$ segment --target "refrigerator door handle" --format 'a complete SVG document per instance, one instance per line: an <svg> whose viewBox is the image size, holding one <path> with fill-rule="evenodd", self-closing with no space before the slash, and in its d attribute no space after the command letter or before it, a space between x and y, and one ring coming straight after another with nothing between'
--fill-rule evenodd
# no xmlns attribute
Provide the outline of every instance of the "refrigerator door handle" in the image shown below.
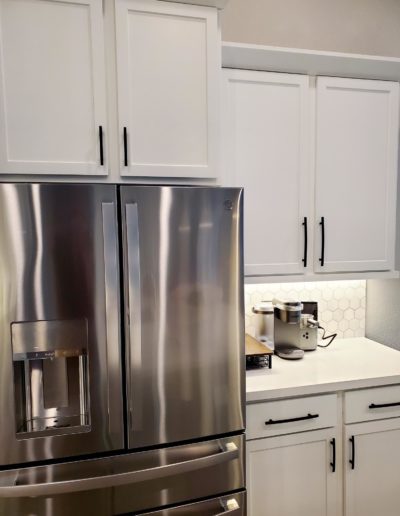
<svg viewBox="0 0 400 516"><path fill-rule="evenodd" d="M138 206L137 203L128 203L125 208L126 210L126 230L127 252L128 288L128 311L127 315L129 342L127 348L128 372L127 379L129 388L128 395L129 425L129 431L132 432L134 428L138 430L142 428L142 400L141 385L139 381L132 385L133 380L132 375L133 371L140 371L142 367L142 340L141 317L141 282L140 251L139 224Z"/></svg>
<svg viewBox="0 0 400 516"><path fill-rule="evenodd" d="M119 382L112 381L113 378L120 378L121 372L121 366L119 352L120 347L119 308L119 298L118 249L116 219L116 207L114 202L102 202L104 264L105 290L106 345L107 361L107 396L108 418L108 425L110 433L113 437L121 434L122 411L120 405L114 402L121 397Z"/></svg>
<svg viewBox="0 0 400 516"><path fill-rule="evenodd" d="M24 484L22 480L18 478L18 471L6 471L0 474L0 498L6 498L48 496L115 487L183 474L203 468L212 467L230 461L237 459L239 456L239 450L234 442L229 442L221 446L219 452L205 456L152 468L118 473L88 478L77 478L66 480L51 482Z"/></svg>

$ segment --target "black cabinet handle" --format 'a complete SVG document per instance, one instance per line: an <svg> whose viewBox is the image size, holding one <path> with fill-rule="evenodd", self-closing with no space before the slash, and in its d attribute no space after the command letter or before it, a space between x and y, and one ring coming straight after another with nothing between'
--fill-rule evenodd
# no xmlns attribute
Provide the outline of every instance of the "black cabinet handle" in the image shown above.
<svg viewBox="0 0 400 516"><path fill-rule="evenodd" d="M305 420L314 419L319 417L319 414L310 414L310 413L306 416L304 416L295 418L287 419L275 420L271 419L267 421L265 421L265 425L271 425L284 423L295 422Z"/></svg>
<svg viewBox="0 0 400 516"><path fill-rule="evenodd" d="M304 228L304 256L302 260L305 268L306 266L307 268L307 264L308 244L308 234L307 221L307 217L304 217L303 223L302 224Z"/></svg>
<svg viewBox="0 0 400 516"><path fill-rule="evenodd" d="M128 150L127 133L127 129L125 126L123 129L123 134L124 152L124 166L127 167L128 165Z"/></svg>
<svg viewBox="0 0 400 516"><path fill-rule="evenodd" d="M370 409L374 409L381 408L389 407L400 406L400 402L393 402L395 403L377 404L371 403L369 406Z"/></svg>
<svg viewBox="0 0 400 516"><path fill-rule="evenodd" d="M325 224L324 217L321 217L320 225L321 227L321 256L319 260L321 264L321 266L324 266L325 252Z"/></svg>
<svg viewBox="0 0 400 516"><path fill-rule="evenodd" d="M351 436L349 440L351 445L351 456L349 460L350 466L351 464L351 469L354 470L355 468L355 437L353 436Z"/></svg>
<svg viewBox="0 0 400 516"><path fill-rule="evenodd" d="M330 464L330 465L332 469L332 473L335 473L336 469L336 439L334 438L332 438L330 442L330 443L332 447L332 461Z"/></svg>
<svg viewBox="0 0 400 516"><path fill-rule="evenodd" d="M104 158L103 139L103 130L102 126L99 126L99 145L100 161L100 165L103 166L104 164Z"/></svg>

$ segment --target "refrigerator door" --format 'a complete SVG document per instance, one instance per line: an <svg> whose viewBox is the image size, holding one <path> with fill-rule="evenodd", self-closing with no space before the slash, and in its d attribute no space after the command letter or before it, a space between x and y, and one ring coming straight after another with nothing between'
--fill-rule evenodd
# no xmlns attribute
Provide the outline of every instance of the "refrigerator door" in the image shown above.
<svg viewBox="0 0 400 516"><path fill-rule="evenodd" d="M244 348L242 246L242 189L188 187L122 186L121 191L121 208L123 243L127 368L128 442L130 448L176 442L208 436L240 431L244 428Z"/></svg>
<svg viewBox="0 0 400 516"><path fill-rule="evenodd" d="M119 314L119 289L116 187L111 186L48 184L0 184L0 466L115 450L123 448L123 430Z"/></svg>
<svg viewBox="0 0 400 516"><path fill-rule="evenodd" d="M156 508L175 506L176 515L190 514L202 516L225 514L231 510L234 515L245 513L233 511L244 507L244 500L223 494L243 490L244 480L243 462L244 448L244 435L173 447L89 460L11 470L0 472L0 514L24 516L104 516L159 511L154 514L164 514L163 510ZM200 498L222 497L197 506L197 512L184 511L183 506Z"/></svg>

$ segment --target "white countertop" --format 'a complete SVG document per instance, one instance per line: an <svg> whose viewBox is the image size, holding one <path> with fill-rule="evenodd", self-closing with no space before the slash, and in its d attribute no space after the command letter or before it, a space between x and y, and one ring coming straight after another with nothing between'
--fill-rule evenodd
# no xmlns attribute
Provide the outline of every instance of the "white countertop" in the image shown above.
<svg viewBox="0 0 400 516"><path fill-rule="evenodd" d="M246 372L246 401L250 402L287 397L322 393L400 383L400 352L365 338L337 339L326 349L320 348L311 352L306 352L303 359L290 361L274 356L271 370L267 369L250 370Z"/></svg>

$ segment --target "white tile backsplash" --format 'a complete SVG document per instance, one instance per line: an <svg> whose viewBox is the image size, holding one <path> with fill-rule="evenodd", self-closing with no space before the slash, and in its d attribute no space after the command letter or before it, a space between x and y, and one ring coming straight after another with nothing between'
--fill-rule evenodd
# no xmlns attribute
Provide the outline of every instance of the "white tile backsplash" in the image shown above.
<svg viewBox="0 0 400 516"><path fill-rule="evenodd" d="M318 307L320 324L325 327L328 333L337 333L338 338L357 337L365 337L366 280L348 280L346 281L332 281L301 283L245 284L245 317L246 331L252 335L255 335L255 319L256 315L252 313L252 307L259 302L271 300L276 297L283 299L293 298L303 301L318 301Z"/></svg>

